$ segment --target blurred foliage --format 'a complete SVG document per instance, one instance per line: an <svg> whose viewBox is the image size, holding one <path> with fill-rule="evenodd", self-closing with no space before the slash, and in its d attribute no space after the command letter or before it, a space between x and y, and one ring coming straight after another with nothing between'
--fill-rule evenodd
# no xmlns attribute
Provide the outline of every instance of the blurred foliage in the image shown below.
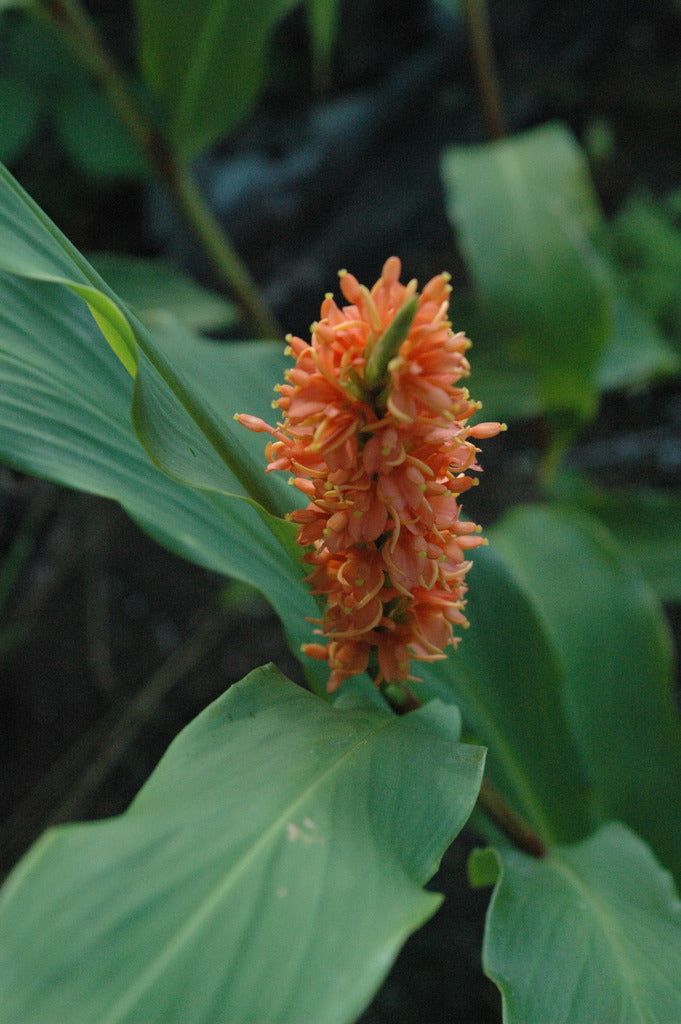
<svg viewBox="0 0 681 1024"><path fill-rule="evenodd" d="M675 238L677 253L665 238L661 257L652 239L641 236L641 223L623 212L624 226L629 225L628 245L640 256L638 264L619 255L608 231L623 251L625 242L617 220L611 230L601 212L584 154L565 126L550 124L506 140L473 147L452 147L443 154L443 174L450 216L475 289L467 302L459 302L459 322L465 323L475 341L476 381L488 415L511 419L546 413L557 424L556 414L571 414L572 430L595 417L599 393L617 388L639 388L679 370L679 357L666 341L660 304L645 298L647 279L641 280L642 250L659 275L658 291L668 303L676 296L681 254L681 236Z"/></svg>
<svg viewBox="0 0 681 1024"><path fill-rule="evenodd" d="M677 351L681 354L681 225L681 190L670 193L666 198L656 199L649 194L636 194L629 197L612 221L607 240L612 257L620 269L625 289L632 300L654 320L667 338L674 343Z"/></svg>
<svg viewBox="0 0 681 1024"><path fill-rule="evenodd" d="M145 163L112 110L73 54L60 40L49 26L34 18L11 12L0 23L0 161L11 165L22 157L41 132L49 131L74 167L83 174L99 181L139 178L147 174Z"/></svg>

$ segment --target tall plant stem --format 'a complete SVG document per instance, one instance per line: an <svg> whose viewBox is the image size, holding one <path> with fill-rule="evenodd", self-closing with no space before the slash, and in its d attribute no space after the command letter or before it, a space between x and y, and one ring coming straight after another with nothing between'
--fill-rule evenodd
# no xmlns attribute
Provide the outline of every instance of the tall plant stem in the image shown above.
<svg viewBox="0 0 681 1024"><path fill-rule="evenodd" d="M125 77L104 45L95 25L78 0L38 0L38 7L67 41L82 63L96 79L110 103L156 176L162 181L195 238L210 261L216 277L235 300L252 329L264 337L278 337L282 332L257 286L217 220L189 171L178 159L168 138L152 121L127 84Z"/></svg>
<svg viewBox="0 0 681 1024"><path fill-rule="evenodd" d="M472 59L484 121L490 138L497 139L504 137L505 131L501 110L500 89L490 29L488 9L486 0L464 0L463 5Z"/></svg>

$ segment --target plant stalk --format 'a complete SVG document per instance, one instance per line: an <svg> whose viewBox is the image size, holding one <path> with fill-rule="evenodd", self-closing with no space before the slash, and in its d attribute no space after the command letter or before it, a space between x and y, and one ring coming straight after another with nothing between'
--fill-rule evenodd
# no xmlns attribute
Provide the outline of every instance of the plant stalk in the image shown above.
<svg viewBox="0 0 681 1024"><path fill-rule="evenodd" d="M162 181L193 235L209 259L218 280L233 297L251 328L263 337L276 338L282 334L274 316L248 270L229 240L186 167L182 165L165 133L155 126L126 83L125 77L105 47L94 23L78 0L38 0L38 7L66 40L84 65L99 84L111 105L154 173Z"/></svg>
<svg viewBox="0 0 681 1024"><path fill-rule="evenodd" d="M546 846L540 838L512 808L508 805L504 799L485 777L483 777L477 803L479 807L496 827L506 836L516 848L536 859L540 859L546 855Z"/></svg>
<svg viewBox="0 0 681 1024"><path fill-rule="evenodd" d="M486 0L462 0L472 60L484 122L490 138L496 140L503 138L506 134L503 117L501 111L500 87L491 35L488 9Z"/></svg>

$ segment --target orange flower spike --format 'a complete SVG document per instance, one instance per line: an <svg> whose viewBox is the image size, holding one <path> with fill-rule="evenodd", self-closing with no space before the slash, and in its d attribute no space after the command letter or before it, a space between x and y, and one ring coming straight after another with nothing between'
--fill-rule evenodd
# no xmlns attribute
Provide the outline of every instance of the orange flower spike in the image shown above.
<svg viewBox="0 0 681 1024"><path fill-rule="evenodd" d="M273 435L266 448L269 468L293 470L292 484L310 499L307 508L290 513L299 528L298 542L309 547L305 560L313 568L308 579L314 593L325 596L326 608L317 631L328 643L310 643L303 648L310 657L329 661L329 691L335 690L349 677L377 665L376 683L414 680L409 671L410 659L430 661L444 657L444 648L458 644L451 627L465 627L465 577L472 564L463 553L485 543L476 524L460 520L459 496L478 481L468 473L478 471L474 441L493 437L506 427L497 423L467 424L479 407L459 383L471 372L466 353L471 344L463 333L453 333L448 319L449 275L437 275L418 294L416 281L401 284L399 258L388 258L381 276L370 290L345 271L340 272L340 289L348 305L340 306L328 294L322 303L320 320L311 326L311 343L289 335L287 353L296 359L273 404L284 416L276 428L248 415L236 417L249 429Z"/></svg>

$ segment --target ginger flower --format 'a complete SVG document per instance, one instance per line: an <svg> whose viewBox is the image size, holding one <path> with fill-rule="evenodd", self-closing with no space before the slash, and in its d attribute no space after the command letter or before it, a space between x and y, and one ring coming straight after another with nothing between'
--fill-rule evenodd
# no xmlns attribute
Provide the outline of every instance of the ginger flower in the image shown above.
<svg viewBox="0 0 681 1024"><path fill-rule="evenodd" d="M329 692L336 690L347 678L371 668L377 684L419 681L410 674L410 662L443 659L447 647L459 643L452 630L468 626L464 613L468 551L484 543L479 527L460 518L459 496L478 481L468 474L479 470L475 440L494 436L506 426L498 423L467 423L480 406L459 383L469 375L468 340L463 332L453 333L447 315L450 289L448 274L436 275L419 294L415 281L402 285L400 259L391 256L371 291L343 270L339 283L347 305L338 306L330 294L322 303L320 320L311 326L311 343L289 335L287 352L296 359L273 404L283 415L276 429L248 414L235 417L247 428L273 435L266 449L268 469L291 472L293 484L310 499L307 507L289 514L298 527L297 542L309 548L304 556L313 593L324 597L325 609L316 631L324 641L304 645L306 655L330 662Z"/></svg>

